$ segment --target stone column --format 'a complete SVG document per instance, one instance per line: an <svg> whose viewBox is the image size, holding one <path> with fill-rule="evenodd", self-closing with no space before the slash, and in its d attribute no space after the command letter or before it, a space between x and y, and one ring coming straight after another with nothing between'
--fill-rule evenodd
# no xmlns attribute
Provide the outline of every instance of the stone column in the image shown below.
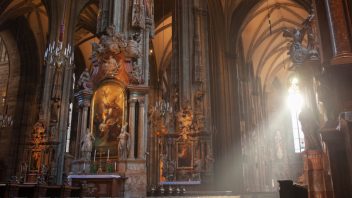
<svg viewBox="0 0 352 198"><path fill-rule="evenodd" d="M180 96L181 104L187 101L191 102L191 88L192 70L191 66L193 63L193 53L192 48L194 44L192 41L193 37L194 23L192 9L193 5L193 1L185 0L176 0L172 18L173 28L172 36L173 38L172 42L173 46L173 63L175 68L178 68L179 75L177 80L180 90Z"/></svg>
<svg viewBox="0 0 352 198"><path fill-rule="evenodd" d="M349 16L347 8L346 8L344 0L325 0L325 5L328 22L329 26L331 41L333 55L332 64L334 65L352 63L352 55L351 36L349 30L350 25L347 19Z"/></svg>
<svg viewBox="0 0 352 198"><path fill-rule="evenodd" d="M93 93L91 90L80 90L79 92L75 94L76 99L77 97L78 104L80 108L79 118L78 119L80 124L79 127L79 132L77 135L77 140L76 140L80 145L80 141L87 135L85 134L90 132L88 131L87 130L88 114L88 110L91 104L91 101ZM81 151L78 153L80 153L78 157L82 157ZM80 150L80 147L77 148Z"/></svg>
<svg viewBox="0 0 352 198"><path fill-rule="evenodd" d="M76 134L77 132L76 136L75 153L75 159L79 159L80 157L80 146L81 136L79 135L81 130L82 124L81 125L82 110L83 109L79 108L78 117L77 129Z"/></svg>
<svg viewBox="0 0 352 198"><path fill-rule="evenodd" d="M128 10L124 8L128 5L128 1L122 0L101 0L99 3L100 14L99 14L97 22L97 33L101 33L105 31L106 28L111 25L114 24L117 32L121 32L125 31L124 24L125 22L124 17L125 19L125 14L128 13Z"/></svg>
<svg viewBox="0 0 352 198"><path fill-rule="evenodd" d="M143 62L144 68L143 66L144 72L143 70L144 76L144 81L145 85L148 85L149 81L149 45L149 37L153 36L152 35L153 27L154 29L153 23L153 19L147 18L146 19L146 30L144 34L144 53L143 58L144 56Z"/></svg>
<svg viewBox="0 0 352 198"><path fill-rule="evenodd" d="M57 124L57 129L58 139L60 143L57 147L56 153L57 157L57 166L56 175L57 179L56 183L61 184L62 184L63 180L62 176L64 172L64 160L65 162L64 156L65 152L67 131L68 119L69 112L70 96L72 89L72 77L73 69L72 65L67 65L65 69L63 81L61 82L64 82L62 90L62 97L60 106L60 110L59 121Z"/></svg>
<svg viewBox="0 0 352 198"><path fill-rule="evenodd" d="M142 97L138 99L139 105L138 125L138 157L139 159L143 159L146 157L144 156L145 150L145 146L144 141L146 137L144 131L145 131L144 124L145 105L144 97Z"/></svg>
<svg viewBox="0 0 352 198"><path fill-rule="evenodd" d="M130 145L128 157L130 159L134 159L135 157L134 152L135 154L135 111L136 113L135 106L137 101L138 100L133 97L129 100L129 125L130 141Z"/></svg>

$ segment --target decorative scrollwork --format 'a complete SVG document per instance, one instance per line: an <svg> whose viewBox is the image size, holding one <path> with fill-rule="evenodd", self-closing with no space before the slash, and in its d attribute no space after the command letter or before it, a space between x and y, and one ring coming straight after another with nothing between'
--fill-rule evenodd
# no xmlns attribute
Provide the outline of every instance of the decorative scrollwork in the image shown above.
<svg viewBox="0 0 352 198"><path fill-rule="evenodd" d="M105 78L113 77L118 79L128 84L140 84L144 82L142 69L137 60L141 57L141 52L139 43L141 38L139 33L135 33L131 35L130 39L126 39L123 34L115 31L115 26L111 25L106 30L106 34L101 36L100 43L92 43L92 58L93 68L91 76L92 82L96 84Z"/></svg>

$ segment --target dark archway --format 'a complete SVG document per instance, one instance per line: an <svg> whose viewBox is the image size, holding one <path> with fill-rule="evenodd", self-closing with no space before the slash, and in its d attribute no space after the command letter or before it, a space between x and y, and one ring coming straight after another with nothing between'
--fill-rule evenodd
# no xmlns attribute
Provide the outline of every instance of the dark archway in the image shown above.
<svg viewBox="0 0 352 198"><path fill-rule="evenodd" d="M41 68L36 41L27 20L23 17L18 17L18 18L10 20L3 24L0 29L6 33L8 46L11 74L9 84L9 112L13 112L14 122L12 128L6 130L2 136L8 136L1 145L2 150L7 153L3 159L5 162L6 169L4 169L4 173L0 179L2 181L7 181L11 175L15 175L16 170L21 162L25 154L25 143L30 137L33 125L36 121L39 109L39 103L41 96L39 92L41 80L40 68Z"/></svg>

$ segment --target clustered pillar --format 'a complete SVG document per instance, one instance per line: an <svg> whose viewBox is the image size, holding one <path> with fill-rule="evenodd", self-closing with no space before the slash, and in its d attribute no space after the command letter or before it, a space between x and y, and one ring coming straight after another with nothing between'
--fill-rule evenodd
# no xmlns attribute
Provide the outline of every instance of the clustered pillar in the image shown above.
<svg viewBox="0 0 352 198"><path fill-rule="evenodd" d="M78 130L80 135L77 136L76 147L76 159L78 159L83 156L82 155L80 152L78 152L80 149L79 145L80 143L89 131L87 131L88 125L87 126L88 118L88 111L91 105L92 91L88 90L82 90L75 94L75 96L77 99L79 106L79 110L78 117L79 115L78 122L79 122L78 126Z"/></svg>

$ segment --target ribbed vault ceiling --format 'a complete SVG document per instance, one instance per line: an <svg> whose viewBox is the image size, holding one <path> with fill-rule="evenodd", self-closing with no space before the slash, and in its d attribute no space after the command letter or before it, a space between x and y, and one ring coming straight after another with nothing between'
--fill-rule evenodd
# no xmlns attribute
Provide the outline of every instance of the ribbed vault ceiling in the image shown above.
<svg viewBox="0 0 352 198"><path fill-rule="evenodd" d="M155 31L155 35L153 39L152 40L153 48L157 66L158 71L160 72L164 71L166 66L170 63L171 59L172 45L172 17L170 16L163 21L156 27Z"/></svg>
<svg viewBox="0 0 352 198"><path fill-rule="evenodd" d="M91 36L96 33L97 19L98 12L99 8L99 1L97 0L93 0L88 3L80 13L78 22L76 26L75 33L75 43L79 43L85 41L83 40L88 38L87 37Z"/></svg>
<svg viewBox="0 0 352 198"><path fill-rule="evenodd" d="M298 4L290 0L263 0L262 3L258 4L248 15L244 24L242 34L241 36L245 61L248 65L253 65L253 71L255 76L259 77L264 88L267 85L272 83L275 78L279 79L283 84L289 73L288 69L291 64L288 53L288 44L290 40L282 36L283 29L288 28L300 28L302 23L308 17L308 12Z"/></svg>
<svg viewBox="0 0 352 198"><path fill-rule="evenodd" d="M5 0L0 3L0 26L9 20L14 19L18 17L23 16L27 19L36 39L39 49L44 50L46 42L48 31L48 20L47 13L46 9L41 0L15 0L9 1Z"/></svg>

